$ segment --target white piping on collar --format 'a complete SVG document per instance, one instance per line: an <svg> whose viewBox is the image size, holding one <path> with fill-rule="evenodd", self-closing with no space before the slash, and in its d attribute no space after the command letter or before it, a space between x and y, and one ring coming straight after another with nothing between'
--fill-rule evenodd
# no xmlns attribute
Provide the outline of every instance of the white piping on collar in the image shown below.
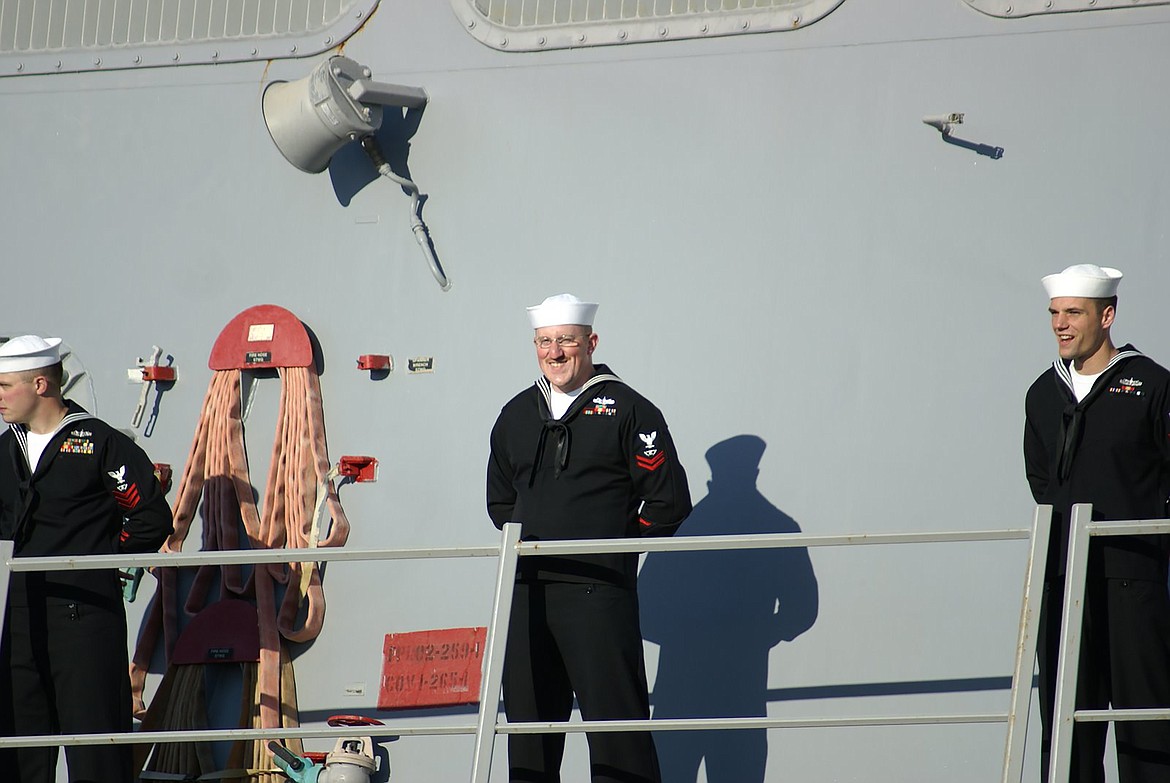
<svg viewBox="0 0 1170 783"><path fill-rule="evenodd" d="M602 382L615 381L622 381L619 377L611 373L603 373L593 376L579 389L582 393L587 389ZM544 397L547 406L551 409L551 384L545 376L541 375L535 382L536 387L538 388Z"/></svg>
<svg viewBox="0 0 1170 783"><path fill-rule="evenodd" d="M1052 364L1057 375L1065 384L1071 390L1073 390L1073 383L1070 369L1072 361L1066 364L1063 360L1059 359ZM1106 367L1101 372L1103 373L1107 371L1116 363L1124 359L1143 355L1138 350L1120 350L1109 362Z"/></svg>
<svg viewBox="0 0 1170 783"><path fill-rule="evenodd" d="M50 435L50 440L54 437L64 428L78 421L95 418L87 412L75 412L66 415ZM9 424L9 426L22 450L27 456L27 425L16 423Z"/></svg>

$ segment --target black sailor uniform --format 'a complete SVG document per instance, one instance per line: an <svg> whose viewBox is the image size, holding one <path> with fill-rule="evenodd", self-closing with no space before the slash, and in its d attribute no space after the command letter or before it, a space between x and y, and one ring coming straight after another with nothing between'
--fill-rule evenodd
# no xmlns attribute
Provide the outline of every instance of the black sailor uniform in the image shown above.
<svg viewBox="0 0 1170 783"><path fill-rule="evenodd" d="M12 574L0 649L0 734L8 736L129 731L132 725L128 667L126 621L119 578L114 570L82 570ZM172 516L147 455L124 435L69 401L67 415L44 449L35 471L30 476L25 426L15 423L0 436L0 538L14 541L16 557L155 552L172 530ZM132 779L130 745L94 746L79 745L65 748L70 782L123 783ZM9 783L53 783L58 749L37 747L0 752L0 767Z"/></svg>
<svg viewBox="0 0 1170 783"><path fill-rule="evenodd" d="M504 406L492 431L487 480L487 508L494 525L520 521L524 540L608 538L671 535L692 510L688 484L661 411L600 364L596 372L561 419L550 418L550 384L543 377ZM505 659L504 688L505 709L510 722L568 720L575 694L584 720L648 718L649 708L636 587L637 553L524 557L520 560ZM646 732L588 734L593 783L657 783L660 778L652 737ZM564 734L514 735L509 736L510 781L529 783L557 782L564 744Z"/></svg>
<svg viewBox="0 0 1170 783"><path fill-rule="evenodd" d="M1075 401L1069 367L1059 360L1036 380L1027 393L1024 450L1027 477L1036 503L1053 505L1053 524L1041 612L1038 651L1043 729L1042 778L1047 780L1062 605L1072 504L1092 503L1094 521L1165 518L1170 494L1170 372L1128 345L1122 347L1082 401ZM1097 536L1090 545L1083 631L1076 709L1170 707L1170 596L1167 591L1169 536ZM1116 722L1118 768L1121 783L1170 782L1170 721ZM1105 779L1103 760L1108 723L1078 722L1074 729L1071 781L1078 783L1102 783Z"/></svg>

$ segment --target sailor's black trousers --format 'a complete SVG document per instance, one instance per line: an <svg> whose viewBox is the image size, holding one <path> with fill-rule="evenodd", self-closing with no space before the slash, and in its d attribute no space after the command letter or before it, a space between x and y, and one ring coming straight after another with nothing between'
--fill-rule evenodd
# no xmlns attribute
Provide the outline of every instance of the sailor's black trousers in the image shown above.
<svg viewBox="0 0 1170 783"><path fill-rule="evenodd" d="M1119 709L1170 707L1170 595L1165 581L1113 578L1094 575L1091 568L1086 589L1075 709ZM1170 721L1114 722L1119 783L1165 783L1170 780ZM1058 659L1063 593L1063 580L1045 583L1037 648L1040 667L1040 701L1043 725L1041 780L1047 782ZM1104 763L1108 722L1076 722L1073 730L1070 783L1105 783Z"/></svg>
<svg viewBox="0 0 1170 783"><path fill-rule="evenodd" d="M88 603L76 599L30 597L26 605L11 605L7 608L0 647L0 733L7 736L128 732L132 727L125 616L120 600ZM125 783L133 779L130 745L68 745L65 751L70 783ZM0 767L5 783L54 783L59 747L30 747L0 752Z"/></svg>
<svg viewBox="0 0 1170 783"><path fill-rule="evenodd" d="M637 719L649 717L648 695L636 590L613 585L553 582L517 582L504 664L504 699L508 722L569 720L575 695L583 720ZM592 783L660 783L659 764L650 732L588 733ZM511 783L559 783L565 734L509 735L509 767Z"/></svg>

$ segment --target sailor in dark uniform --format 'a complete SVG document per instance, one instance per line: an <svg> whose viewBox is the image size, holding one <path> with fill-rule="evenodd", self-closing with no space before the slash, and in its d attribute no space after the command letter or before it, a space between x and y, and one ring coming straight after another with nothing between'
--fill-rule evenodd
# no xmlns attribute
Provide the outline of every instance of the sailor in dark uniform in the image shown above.
<svg viewBox="0 0 1170 783"><path fill-rule="evenodd" d="M1041 706L1045 737L1042 751L1043 779L1047 779L1071 505L1091 502L1095 521L1165 518L1170 477L1170 373L1130 345L1115 347L1110 332L1115 319L1120 271L1083 263L1042 279L1050 301L1051 324L1058 342L1059 359L1033 383L1027 394L1024 450L1027 476L1036 503L1053 505L1052 543L1048 556L1038 643ZM1089 554L1083 636L1076 699L1076 709L1170 707L1170 597L1166 588L1170 537L1145 535L1093 539ZM1119 783L1165 783L1170 780L1170 721L1120 722L1115 723ZM1103 759L1108 723L1083 721L1074 726L1071 782L1104 783Z"/></svg>
<svg viewBox="0 0 1170 783"><path fill-rule="evenodd" d="M492 431L487 481L487 507L493 523L520 522L525 540L607 538L671 535L692 510L687 481L661 412L592 357L599 338L591 329L597 306L563 293L528 309L542 377L504 406ZM650 717L636 586L638 556L632 553L520 558L504 665L504 700L508 721L564 721L570 717L574 694L584 720L635 719ZM589 733L592 783L658 783L661 777L652 738L649 732ZM560 779L564 734L511 735L508 740L510 779L513 783L554 783Z"/></svg>
<svg viewBox="0 0 1170 783"><path fill-rule="evenodd" d="M0 346L0 414L9 427L0 437L0 537L14 542L16 556L91 555L156 551L172 530L172 517L148 457L129 438L62 397L63 372L59 352L59 338L17 337ZM128 670L126 619L116 570L78 570L12 574L0 647L0 736L129 732L132 726ZM130 745L70 745L65 750L70 782L128 783L132 778ZM54 783L58 750L55 746L0 751L0 776L7 783Z"/></svg>

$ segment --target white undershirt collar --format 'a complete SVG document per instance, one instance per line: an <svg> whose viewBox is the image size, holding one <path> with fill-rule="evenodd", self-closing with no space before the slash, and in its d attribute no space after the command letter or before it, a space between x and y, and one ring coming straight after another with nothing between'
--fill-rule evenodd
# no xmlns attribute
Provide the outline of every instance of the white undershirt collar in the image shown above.
<svg viewBox="0 0 1170 783"><path fill-rule="evenodd" d="M35 472L41 457L50 440L55 436L56 430L48 433L42 434L35 433L31 431L26 431L25 435L28 461L31 472Z"/></svg>
<svg viewBox="0 0 1170 783"><path fill-rule="evenodd" d="M1074 366L1070 363L1069 368L1074 395L1078 402L1082 401L1090 392L1097 379L1103 374L1108 367L1094 374L1088 375L1082 374L1076 371Z"/></svg>
<svg viewBox="0 0 1170 783"><path fill-rule="evenodd" d="M550 412L555 419L560 419L572 404L577 397L584 391L584 387L575 390L567 393L559 391L554 387L550 387Z"/></svg>

